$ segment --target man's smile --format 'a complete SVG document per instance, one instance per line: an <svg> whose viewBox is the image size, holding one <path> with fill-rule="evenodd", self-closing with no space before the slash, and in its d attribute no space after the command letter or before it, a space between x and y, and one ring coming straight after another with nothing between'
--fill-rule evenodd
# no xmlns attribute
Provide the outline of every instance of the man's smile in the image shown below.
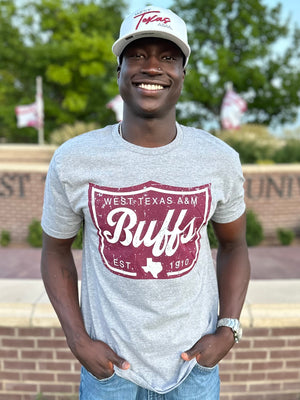
<svg viewBox="0 0 300 400"><path fill-rule="evenodd" d="M159 84L142 83L139 84L136 85L136 86L142 89L152 91L163 90L164 88L165 87Z"/></svg>

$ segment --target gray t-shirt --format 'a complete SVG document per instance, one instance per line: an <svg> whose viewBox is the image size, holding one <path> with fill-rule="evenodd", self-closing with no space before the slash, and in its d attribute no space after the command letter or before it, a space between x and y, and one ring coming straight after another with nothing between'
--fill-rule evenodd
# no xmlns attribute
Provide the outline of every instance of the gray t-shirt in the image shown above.
<svg viewBox="0 0 300 400"><path fill-rule="evenodd" d="M218 311L218 293L215 270L207 235L207 224L210 218L219 223L227 223L236 220L245 210L242 172L238 154L222 141L204 131L177 125L177 137L170 144L156 148L144 148L130 143L119 137L117 125L86 133L64 143L55 153L51 162L46 182L42 227L49 236L63 239L75 236L84 219L84 241L82 274L81 307L87 332L92 338L104 341L131 364L131 368L125 371L116 368L117 374L141 386L159 393L166 393L180 384L194 367L196 361L186 362L181 359L181 353L187 350L204 335L215 331Z"/></svg>

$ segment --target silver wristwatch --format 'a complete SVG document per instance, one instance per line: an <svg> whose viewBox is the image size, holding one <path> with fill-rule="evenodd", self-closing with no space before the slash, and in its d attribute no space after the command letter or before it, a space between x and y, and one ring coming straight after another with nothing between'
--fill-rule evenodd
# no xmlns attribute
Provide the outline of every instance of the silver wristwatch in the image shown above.
<svg viewBox="0 0 300 400"><path fill-rule="evenodd" d="M242 328L240 323L238 319L226 318L222 318L218 320L217 324L217 328L224 326L227 327L231 328L231 329L233 333L235 342L237 343L241 340L242 336Z"/></svg>

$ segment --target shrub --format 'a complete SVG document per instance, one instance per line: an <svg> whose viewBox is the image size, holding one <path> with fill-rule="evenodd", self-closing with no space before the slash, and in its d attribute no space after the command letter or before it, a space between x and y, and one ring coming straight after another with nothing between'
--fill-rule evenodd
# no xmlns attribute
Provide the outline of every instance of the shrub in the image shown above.
<svg viewBox="0 0 300 400"><path fill-rule="evenodd" d="M256 215L252 210L248 210L246 214L247 227L246 232L246 240L249 247L257 245L261 243L264 238L263 229L261 224L258 219ZM217 248L219 244L212 225L211 220L208 224L207 230L209 241L211 248Z"/></svg>
<svg viewBox="0 0 300 400"><path fill-rule="evenodd" d="M279 241L282 245L286 246L291 244L295 237L295 233L291 230L280 228L278 228L277 231L277 237Z"/></svg>
<svg viewBox="0 0 300 400"><path fill-rule="evenodd" d="M8 246L11 241L11 237L9 232L5 230L3 230L1 231L0 244L3 248L4 247Z"/></svg>
<svg viewBox="0 0 300 400"><path fill-rule="evenodd" d="M43 233L40 221L33 219L30 225L29 226L29 233L27 239L28 243L33 247L42 247L42 235ZM82 249L82 243L83 231L82 227L81 227L72 245L72 248L77 249Z"/></svg>
<svg viewBox="0 0 300 400"><path fill-rule="evenodd" d="M210 245L211 248L217 248L218 246L218 241L214 232L214 230L211 221L209 221L207 228L207 232Z"/></svg>
<svg viewBox="0 0 300 400"><path fill-rule="evenodd" d="M73 249L82 249L83 232L83 227L81 226L80 230L79 230L73 243L72 246Z"/></svg>
<svg viewBox="0 0 300 400"><path fill-rule="evenodd" d="M69 139L70 139L83 133L99 128L99 126L95 123L91 123L77 122L73 125L64 125L50 134L50 143L56 145L60 145Z"/></svg>
<svg viewBox="0 0 300 400"><path fill-rule="evenodd" d="M284 145L275 152L274 157L275 162L280 163L293 163L300 162L300 140L295 138L291 138L293 139L288 139Z"/></svg>
<svg viewBox="0 0 300 400"><path fill-rule="evenodd" d="M265 126L250 124L240 126L240 129L232 131L231 130L218 132L217 136L228 144L238 152L242 163L270 163L274 159L274 155L278 148L282 147L282 141L272 136Z"/></svg>
<svg viewBox="0 0 300 400"><path fill-rule="evenodd" d="M30 225L29 226L29 231L27 239L28 243L33 247L42 247L42 228L39 220L33 219Z"/></svg>
<svg viewBox="0 0 300 400"><path fill-rule="evenodd" d="M38 393L35 399L36 400L46 400L46 399L43 395L42 393Z"/></svg>
<svg viewBox="0 0 300 400"><path fill-rule="evenodd" d="M247 225L246 234L246 238L248 246L255 246L261 243L264 238L263 229L261 224L256 215L252 210L248 210L246 214Z"/></svg>

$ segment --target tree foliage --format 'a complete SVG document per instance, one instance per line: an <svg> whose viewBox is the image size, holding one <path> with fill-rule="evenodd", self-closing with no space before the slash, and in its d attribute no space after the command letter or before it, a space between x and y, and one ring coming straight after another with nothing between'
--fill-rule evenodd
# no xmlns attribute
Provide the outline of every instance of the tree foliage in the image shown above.
<svg viewBox="0 0 300 400"><path fill-rule="evenodd" d="M190 41L192 52L185 83L185 91L182 99L192 105L191 110L185 119L197 124L209 121L218 121L226 82L232 82L235 90L248 101L248 122L274 125L280 123L292 122L295 118L300 101L299 91L300 69L298 61L300 52L300 31L298 26L291 27L290 20L282 21L281 4L273 8L266 7L262 0L209 0L175 0L173 9L188 23ZM288 37L292 39L280 46L282 40Z"/></svg>
<svg viewBox="0 0 300 400"><path fill-rule="evenodd" d="M0 91L0 122L1 136L5 136L10 141L35 141L36 131L31 128L16 129L14 110L15 105L32 103L35 98L35 76L42 76L46 119L45 131L47 137L52 130L63 124L71 124L78 120L87 122L96 121L101 125L114 121L114 114L104 106L118 91L116 81L116 60L111 51L111 47L118 34L125 6L122 1L112 0L87 0L52 0L22 1L22 6L15 0L1 3L0 10L0 77L2 85Z"/></svg>
<svg viewBox="0 0 300 400"><path fill-rule="evenodd" d="M9 138L11 131L16 126L14 110L20 99L20 93L18 85L19 81L18 77L22 75L23 71L23 65L26 58L26 50L23 42L21 33L17 27L13 25L13 21L16 11L13 3L8 0L1 3L0 10L0 135ZM24 99L25 101L30 99Z"/></svg>
<svg viewBox="0 0 300 400"><path fill-rule="evenodd" d="M96 123L100 126L115 122L115 114L105 106L118 91L116 79L116 61L111 51L112 44L117 37L121 21L127 5L121 0L3 0L0 3L0 138L10 142L37 142L37 132L32 128L16 129L15 105L31 104L35 98L36 76L42 76L45 107L45 136L48 141L50 132L65 124L72 125L77 121ZM248 102L248 122L261 124L293 122L300 103L299 89L300 67L298 62L300 50L300 29L281 19L281 7L268 8L263 5L263 0L174 0L174 9L187 21L192 52L181 102L186 105L180 108L179 118L182 122L200 126L208 122L218 122L225 82L232 82L235 88ZM277 48L276 43L289 36L292 40L282 49Z"/></svg>

